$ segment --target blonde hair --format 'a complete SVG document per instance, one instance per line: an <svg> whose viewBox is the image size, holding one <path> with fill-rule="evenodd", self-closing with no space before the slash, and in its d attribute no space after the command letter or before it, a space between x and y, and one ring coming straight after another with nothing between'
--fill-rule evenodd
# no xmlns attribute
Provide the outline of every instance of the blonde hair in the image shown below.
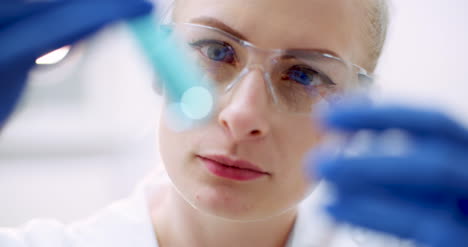
<svg viewBox="0 0 468 247"><path fill-rule="evenodd" d="M366 68L369 72L373 72L376 67L383 50L387 35L390 20L389 13L389 0L362 0L365 7L367 15L367 20L366 20L369 24L364 31L368 34L367 39L369 45L370 43L370 47L368 55L368 61L361 65Z"/></svg>

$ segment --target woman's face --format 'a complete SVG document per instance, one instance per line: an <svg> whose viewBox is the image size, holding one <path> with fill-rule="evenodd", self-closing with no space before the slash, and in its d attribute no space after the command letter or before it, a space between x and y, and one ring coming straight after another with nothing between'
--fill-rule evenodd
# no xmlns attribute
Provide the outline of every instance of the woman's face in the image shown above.
<svg viewBox="0 0 468 247"><path fill-rule="evenodd" d="M256 220L279 214L295 206L306 194L315 181L308 180L304 172L303 161L305 154L320 141L321 133L310 116L286 114L276 112L268 99L268 91L261 72L254 69L249 72L237 85L231 96L216 111L211 121L192 130L179 132L173 130L167 123L167 113L162 113L160 128L160 149L162 158L169 176L179 192L191 205L205 213L235 220ZM213 26L231 32L235 31L257 46L264 48L328 50L347 60L358 64L363 61L364 47L359 39L362 24L359 17L365 14L355 1L341 0L179 0L176 5L174 21L178 23L187 22Z"/></svg>

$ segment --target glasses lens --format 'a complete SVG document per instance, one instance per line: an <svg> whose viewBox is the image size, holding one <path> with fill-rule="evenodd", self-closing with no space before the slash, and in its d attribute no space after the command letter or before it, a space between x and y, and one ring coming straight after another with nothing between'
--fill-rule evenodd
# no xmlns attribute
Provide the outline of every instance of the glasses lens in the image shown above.
<svg viewBox="0 0 468 247"><path fill-rule="evenodd" d="M245 50L235 39L220 31L206 27L202 27L194 25L176 25L173 33L175 40L179 40L185 49L201 69L207 79L213 84L213 88L221 92L238 76L244 65Z"/></svg>
<svg viewBox="0 0 468 247"><path fill-rule="evenodd" d="M273 86L279 110L289 112L308 113L313 111L315 105L322 101L329 103L339 100L351 85L355 78L352 68L342 61L330 56L314 52L305 52L301 53L296 53L284 54L272 60L270 81Z"/></svg>

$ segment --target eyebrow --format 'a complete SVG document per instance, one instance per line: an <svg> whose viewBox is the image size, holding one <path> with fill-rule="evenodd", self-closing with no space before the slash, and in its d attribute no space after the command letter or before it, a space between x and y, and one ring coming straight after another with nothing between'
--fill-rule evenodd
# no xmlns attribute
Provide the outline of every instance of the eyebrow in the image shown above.
<svg viewBox="0 0 468 247"><path fill-rule="evenodd" d="M306 53L309 52L313 52L330 55L336 58L343 59L343 58L333 51L328 49L318 48L305 48L301 49L285 49L285 51L297 53L302 53L302 52ZM287 56L283 58L287 59L289 58L291 58Z"/></svg>
<svg viewBox="0 0 468 247"><path fill-rule="evenodd" d="M248 41L248 40L245 35L244 35L240 32L229 26L220 20L217 19L212 17L207 17L203 16L201 17L195 18L190 20L191 23L204 25L214 27L226 32L238 38L243 40Z"/></svg>
<svg viewBox="0 0 468 247"><path fill-rule="evenodd" d="M245 35L226 24L220 20L212 17L202 16L200 17L194 18L190 20L190 23L204 25L212 27L217 28L230 34L242 40L249 41ZM343 59L337 53L332 51L328 49L318 48L301 48L297 49L284 49L282 50L297 52L316 52L328 54L338 58Z"/></svg>

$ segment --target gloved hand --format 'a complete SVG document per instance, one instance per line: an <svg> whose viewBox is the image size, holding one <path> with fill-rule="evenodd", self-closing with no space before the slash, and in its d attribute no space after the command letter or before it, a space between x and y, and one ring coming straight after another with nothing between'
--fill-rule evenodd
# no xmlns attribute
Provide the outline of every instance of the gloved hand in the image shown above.
<svg viewBox="0 0 468 247"><path fill-rule="evenodd" d="M21 1L0 1L0 128L13 109L16 102L20 95L25 83L28 71L33 67L36 59L42 55L66 45L71 44L97 31L104 26L115 21L143 15L152 11L152 5L144 0L91 0Z"/></svg>
<svg viewBox="0 0 468 247"><path fill-rule="evenodd" d="M391 129L399 129L406 132L409 149L398 155L390 155L380 151L349 157L334 157L321 153L310 162L311 173L317 174L332 184L336 192L336 201L327 207L328 213L338 221L349 223L394 235L433 247L468 247L468 131L454 121L441 113L398 107L341 107L322 114L323 121L329 128L350 133L355 133L360 130L370 130L379 133Z"/></svg>

